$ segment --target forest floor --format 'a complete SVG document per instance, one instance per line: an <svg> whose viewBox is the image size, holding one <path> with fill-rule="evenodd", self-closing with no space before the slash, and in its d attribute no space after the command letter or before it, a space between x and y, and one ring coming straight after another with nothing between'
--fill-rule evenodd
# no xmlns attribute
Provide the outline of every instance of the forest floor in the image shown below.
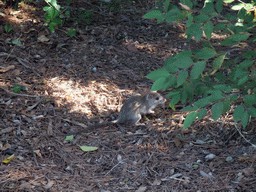
<svg viewBox="0 0 256 192"><path fill-rule="evenodd" d="M203 47L192 40L187 43L184 24L158 24L153 20L142 19L142 15L155 6L153 1L132 1L121 4L121 10L108 9L106 5L96 0L86 1L74 0L70 6L72 16L52 34L44 24L45 19L42 7L47 6L44 2L28 5L21 4L17 11L0 4L0 163L0 191L97 191L101 192L128 191L243 191L256 191L256 178L255 169L256 151L239 133L239 127L233 125L232 114L227 114L216 122L212 121L210 113L203 120L194 122L187 130L182 130L184 119L188 113L179 111L184 106L178 103L176 112L170 109L168 97L165 107L157 107L155 114L147 115L141 121L147 126L118 126L114 124L87 130L85 126L115 119L124 101L135 93L146 93L154 83L145 77L149 72L163 67L165 59L184 50L192 50ZM241 133L252 142L256 144L255 121L253 121ZM85 129L70 141L65 141L65 134ZM85 152L78 146L87 146L98 147L95 151ZM89 10L93 13L83 21L78 15ZM75 38L67 35L68 28L78 29ZM7 24L14 29L7 33L3 27ZM2 162L13 154L16 157L7 163ZM219 41L217 34L212 43L217 45ZM66 1L58 1L64 7ZM169 92L159 92L164 96ZM14 42L17 38L21 45Z"/></svg>

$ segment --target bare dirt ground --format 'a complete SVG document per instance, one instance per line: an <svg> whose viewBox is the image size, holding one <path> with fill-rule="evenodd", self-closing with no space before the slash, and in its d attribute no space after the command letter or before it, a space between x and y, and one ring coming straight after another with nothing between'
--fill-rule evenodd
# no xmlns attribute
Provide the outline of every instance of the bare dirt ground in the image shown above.
<svg viewBox="0 0 256 192"><path fill-rule="evenodd" d="M0 12L5 14L0 19L0 126L0 191L134 191L138 192L149 191L255 191L256 187L255 165L256 153L254 149L239 133L232 123L231 113L216 122L210 121L210 115L200 121L196 122L186 130L182 130L183 121L187 113L179 112L179 105L174 112L168 106L169 99L165 108L158 107L155 114L142 118L146 126L121 126L113 125L86 130L84 126L115 119L124 101L135 93L144 93L149 90L152 84L145 76L152 71L162 67L166 58L181 51L201 48L194 41L186 42L183 25L157 25L155 21L142 19L142 15L155 6L153 1L136 1L121 4L122 8L116 11L108 9L97 1L80 1L76 0L71 5L73 14L82 8L93 11L90 23L80 22L74 26L78 31L76 37L68 37L66 33L72 22L68 21L52 35L45 26L42 8L47 4L40 3L28 5L21 4L18 12L0 4ZM243 135L253 143L256 143L255 120L250 123L247 130L242 130ZM84 129L83 133L76 135L72 141L65 141L65 134ZM79 146L97 146L97 151L83 152ZM23 90L13 94L15 85L25 86L27 91ZM7 34L3 27L7 23L15 29ZM16 157L8 163L1 162L14 153ZM11 40L18 39L22 42L20 46L13 44ZM59 3L64 6L64 1Z"/></svg>

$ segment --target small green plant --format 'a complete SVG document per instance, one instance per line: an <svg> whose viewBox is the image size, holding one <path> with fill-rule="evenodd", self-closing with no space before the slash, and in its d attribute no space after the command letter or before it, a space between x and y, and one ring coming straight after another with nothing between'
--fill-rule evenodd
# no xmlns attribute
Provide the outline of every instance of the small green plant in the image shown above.
<svg viewBox="0 0 256 192"><path fill-rule="evenodd" d="M117 0L100 0L101 4L106 5L106 6L108 10L112 10L113 9L115 11L120 11L121 7L121 3Z"/></svg>
<svg viewBox="0 0 256 192"><path fill-rule="evenodd" d="M76 36L76 30L74 29L70 29L67 33L68 36Z"/></svg>
<svg viewBox="0 0 256 192"><path fill-rule="evenodd" d="M12 44L14 44L18 46L21 46L22 44L20 40L19 39L18 37L16 40L15 38L12 42Z"/></svg>
<svg viewBox="0 0 256 192"><path fill-rule="evenodd" d="M236 105L233 112L233 116L235 123L241 121L242 126L246 127L249 120L249 116L256 117L256 67L254 62L256 58L256 51L245 51L235 48L231 48L225 52L216 50L210 41L213 33L229 35L220 44L227 47L237 45L243 41L249 41L254 42L256 38L251 31L256 26L254 17L254 13L250 11L256 5L254 0L250 3L244 3L242 2L232 6L233 13L227 12L223 13L223 3L231 3L235 0L220 0L216 1L210 0L206 0L203 6L200 10L194 8L196 1L184 0L180 0L180 8L174 5L170 4L171 0L165 0L164 6L162 10L153 10L145 14L142 18L153 19L157 19L157 23L168 22L166 23L178 22L185 20L187 29L186 34L189 42L193 38L197 43L201 40L204 34L207 40L202 41L203 48L199 50L181 52L174 56L167 59L163 68L152 72L145 77L155 81L151 89L153 91L160 90L171 90L167 97L172 99L169 105L175 111L175 105L179 102L184 104L193 102L193 105L186 106L182 111L191 111L184 121L184 129L190 126L194 120L201 120L207 113L206 107L211 107L211 112L214 120L218 119L230 109L231 105ZM240 54L236 56L229 56L229 53L239 50ZM236 10L238 14L233 14Z"/></svg>
<svg viewBox="0 0 256 192"><path fill-rule="evenodd" d="M56 0L45 0L48 4L49 6L44 7L43 9L46 13L45 18L46 18L46 22L51 32L54 32L56 27L56 26L60 25L62 26L66 20L68 20L76 23L83 22L85 21L88 25L89 24L92 22L92 17L91 17L93 13L92 11L80 10L79 9L78 18L71 18L71 11L69 8L65 9L64 9L59 5L58 5ZM76 30L74 29L70 29L67 33L68 36L76 36ZM69 5L71 4L71 0L66 0L66 4Z"/></svg>
<svg viewBox="0 0 256 192"><path fill-rule="evenodd" d="M26 91L29 89L27 87L18 85L16 84L14 84L13 89L14 92L16 93L21 91L22 90Z"/></svg>
<svg viewBox="0 0 256 192"><path fill-rule="evenodd" d="M60 18L59 17L59 16L61 12L60 7L61 9L60 5L58 5L56 0L45 0L46 4L47 2L49 6L44 7L43 9L47 14L45 15L46 21L51 32L54 32L55 30L55 26L57 25L61 25L62 23Z"/></svg>
<svg viewBox="0 0 256 192"><path fill-rule="evenodd" d="M83 10L79 12L79 18L80 18L86 22L87 24L91 24L92 20L91 15L94 13L91 11L85 11Z"/></svg>
<svg viewBox="0 0 256 192"><path fill-rule="evenodd" d="M9 27L7 23L4 27L6 33L8 33L12 31L13 29L13 27Z"/></svg>

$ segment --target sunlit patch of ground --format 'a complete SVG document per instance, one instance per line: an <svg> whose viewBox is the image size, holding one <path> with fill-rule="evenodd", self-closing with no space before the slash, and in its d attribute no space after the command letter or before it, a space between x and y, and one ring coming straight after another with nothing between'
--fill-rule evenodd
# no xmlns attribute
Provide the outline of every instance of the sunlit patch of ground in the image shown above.
<svg viewBox="0 0 256 192"><path fill-rule="evenodd" d="M59 77L55 77L47 81L47 85L53 90L52 96L57 100L63 104L69 104L70 108L70 112L81 112L87 115L87 116L91 116L94 112L100 113L99 114L103 113L107 111L114 111L118 112L121 107L123 102L122 93L126 91L126 94L131 94L131 91L121 90L116 86L107 82L99 81L101 82L93 81L84 86L81 82L76 82L71 79L64 79Z"/></svg>

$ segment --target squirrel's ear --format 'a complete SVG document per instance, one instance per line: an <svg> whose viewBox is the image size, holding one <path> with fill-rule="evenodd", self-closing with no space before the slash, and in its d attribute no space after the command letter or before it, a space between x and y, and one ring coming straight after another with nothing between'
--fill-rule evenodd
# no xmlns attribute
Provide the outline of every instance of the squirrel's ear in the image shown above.
<svg viewBox="0 0 256 192"><path fill-rule="evenodd" d="M148 101L149 100L152 99L154 96L154 92L149 92L151 93L148 93L146 97Z"/></svg>

